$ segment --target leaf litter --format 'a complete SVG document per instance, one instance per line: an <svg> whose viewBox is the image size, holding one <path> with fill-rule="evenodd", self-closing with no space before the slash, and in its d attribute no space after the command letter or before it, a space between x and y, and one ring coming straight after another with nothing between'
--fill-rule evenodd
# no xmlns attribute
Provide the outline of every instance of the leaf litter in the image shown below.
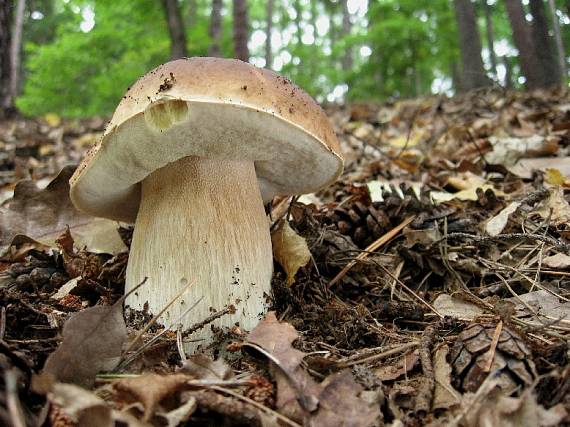
<svg viewBox="0 0 570 427"><path fill-rule="evenodd" d="M3 248L0 269L0 423L46 421L48 425L109 425L303 425L392 426L568 425L570 372L567 349L570 332L569 288L570 266L569 193L570 124L567 95L554 92L518 93L485 89L449 99L436 97L379 104L327 106L346 159L345 173L331 187L295 200L275 199L271 218L282 219L274 237L275 259L272 311L250 332L234 328L216 331L216 339L204 354L183 354L179 349L185 335L153 323L133 346L127 346L152 318L145 312L122 311L121 299L131 230L112 222L102 225L71 208L65 181L88 147L102 133L104 120L69 121L55 116L31 120L17 119L0 127L5 156L0 177L0 235ZM195 319L197 327L209 327L207 319ZM130 360L126 368L115 369L119 360Z"/></svg>

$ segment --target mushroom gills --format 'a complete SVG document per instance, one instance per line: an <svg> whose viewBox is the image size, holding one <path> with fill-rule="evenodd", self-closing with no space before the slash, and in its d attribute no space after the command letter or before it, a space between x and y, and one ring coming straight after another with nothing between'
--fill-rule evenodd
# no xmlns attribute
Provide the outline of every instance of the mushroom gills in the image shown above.
<svg viewBox="0 0 570 427"><path fill-rule="evenodd" d="M185 310L201 297L202 301L181 321L185 329L232 303L237 311L216 321L214 325L231 327L236 324L245 329L252 329L266 310L271 289L273 262L268 220L265 214L253 161L197 158L192 156L183 158L155 171L142 182L141 202L135 226L127 270L126 287L127 292L148 277L147 282L126 300L128 306L141 310L147 306L151 313L156 314L172 300L184 285L184 279L191 283L190 287L160 318L165 325L176 321ZM209 326L191 335L191 339L208 339L212 335ZM187 349L195 349L196 345L188 345Z"/></svg>

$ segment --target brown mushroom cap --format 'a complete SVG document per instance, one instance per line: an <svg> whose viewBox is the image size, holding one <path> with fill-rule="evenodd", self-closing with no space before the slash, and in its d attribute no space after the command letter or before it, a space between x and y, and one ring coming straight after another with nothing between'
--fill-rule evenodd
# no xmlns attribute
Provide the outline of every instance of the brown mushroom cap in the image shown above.
<svg viewBox="0 0 570 427"><path fill-rule="evenodd" d="M334 181L342 171L343 163L338 142L328 119L322 110L311 97L284 77L238 60L214 58L191 58L168 62L147 73L129 89L117 108L101 140L87 155L71 179L71 198L78 208L93 215L131 222L135 220L140 200L140 182L155 170L186 156L214 158L253 160L262 193L266 198L278 194L300 194L315 191Z"/></svg>

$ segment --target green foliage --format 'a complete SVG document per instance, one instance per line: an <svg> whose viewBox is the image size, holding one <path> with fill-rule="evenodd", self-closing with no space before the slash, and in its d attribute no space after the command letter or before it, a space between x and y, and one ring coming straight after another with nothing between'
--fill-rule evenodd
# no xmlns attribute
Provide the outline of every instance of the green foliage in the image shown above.
<svg viewBox="0 0 570 427"><path fill-rule="evenodd" d="M355 100L382 99L388 97L409 97L449 89L460 60L456 22L452 0L369 0L367 9L351 14L352 28L347 35L343 29L343 13L341 0L274 0L274 34L281 35L286 44L272 46L276 71L287 76L321 101L348 90L345 97ZM67 116L110 115L128 86L148 70L170 58L170 41L162 0L35 0L27 2L29 9L24 28L25 46L25 87L16 104L25 114L36 115L52 112ZM190 56L207 54L210 41L208 33L210 20L211 0L178 0L186 26L187 46ZM487 48L484 24L483 1L492 5L495 42L508 61L514 64L515 80L518 72L516 53L512 48L511 30L502 0L472 0L477 11L483 48ZM266 0L249 0L250 31L258 35L266 30ZM221 47L224 56L231 57L233 53L231 0L224 0ZM252 41L252 62L262 65L265 55L265 44ZM556 0L562 14L561 21L570 19L567 0ZM352 69L342 69L347 49L352 49ZM84 22L90 11L96 17L93 29L86 28ZM566 46L570 45L570 25L561 25ZM322 32L323 23L329 26L326 34Z"/></svg>

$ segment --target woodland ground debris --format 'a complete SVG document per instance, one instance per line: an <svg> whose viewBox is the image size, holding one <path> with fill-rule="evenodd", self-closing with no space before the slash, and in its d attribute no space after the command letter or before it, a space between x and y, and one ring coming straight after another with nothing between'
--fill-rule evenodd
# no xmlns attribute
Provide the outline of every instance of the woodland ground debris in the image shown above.
<svg viewBox="0 0 570 427"><path fill-rule="evenodd" d="M349 425L478 426L487 421L499 425L545 426L570 425L570 366L567 349L570 332L568 179L562 167L549 169L548 160L536 172L516 174L520 159L565 159L570 157L570 98L555 92L515 93L491 90L449 99L439 97L386 103L327 107L348 159L345 173L332 188L290 204L287 200L274 201L273 221L285 217L293 231L305 240L313 258L291 278L277 263L273 281L273 312L251 332L239 328L215 329L216 340L205 357L185 353L177 343L192 338L173 328L165 333L122 371L99 374L90 389L40 375L47 358L74 342L82 342L89 330L69 326L72 318L92 307L110 310L123 293L125 269L131 229L120 229L126 249L98 253L75 240L74 227L49 230L55 218L69 217L68 206L58 193L50 219L34 216L25 203L10 203L17 179L31 178L45 186L67 162L77 162L86 146L83 139L102 130L102 120L75 121L15 120L0 123L2 186L2 218L7 209L18 210L19 223L41 223L46 231L58 232L60 239L38 241L38 236L13 236L10 223L0 222L5 251L0 264L0 423L33 423L46 417L52 425L82 425L87 414L109 423L119 420L127 425L335 425L341 418ZM150 319L146 312L126 312L127 337L125 348ZM147 342L161 332L161 325L153 325L140 340ZM509 155L515 138L521 145L515 157ZM137 351L138 344L127 354L118 352L123 361ZM97 228L100 238L111 232ZM391 233L406 220L410 224Z"/></svg>

